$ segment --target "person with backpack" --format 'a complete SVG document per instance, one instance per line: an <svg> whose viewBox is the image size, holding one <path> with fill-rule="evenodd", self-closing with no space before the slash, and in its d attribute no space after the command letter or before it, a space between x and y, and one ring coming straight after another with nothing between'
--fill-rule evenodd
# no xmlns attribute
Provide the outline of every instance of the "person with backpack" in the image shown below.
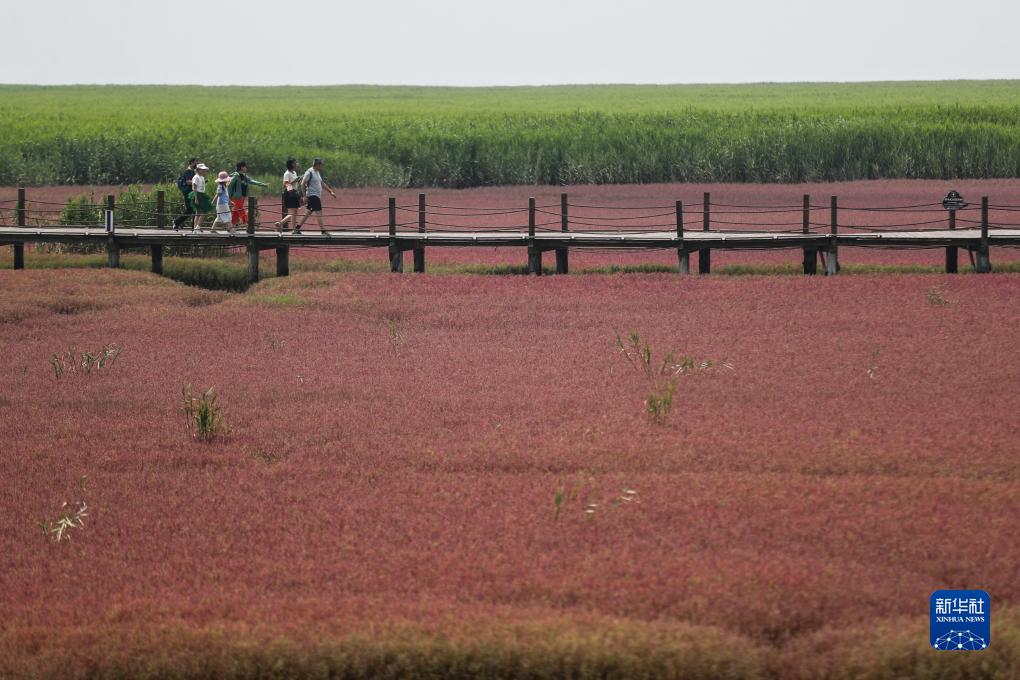
<svg viewBox="0 0 1020 680"><path fill-rule="evenodd" d="M307 203L307 211L300 223L295 226L294 233L299 233L302 226L313 213L317 216L320 231L325 232L321 201L321 191L324 186L335 199L336 195L332 188L321 178L322 159L316 158L310 168L303 175L301 181L301 187L306 197Z"/></svg>
<svg viewBox="0 0 1020 680"><path fill-rule="evenodd" d="M228 188L232 210L231 221L234 226L243 225L247 226L249 219L246 206L250 185L260 186L264 187L268 185L247 176L247 167L245 161L241 161L236 164L236 172L230 176Z"/></svg>
<svg viewBox="0 0 1020 680"><path fill-rule="evenodd" d="M201 229L205 216L213 211L213 205L211 200L206 191L206 173L209 169L204 163L198 163L195 169L196 174L192 179L192 190L191 194L192 205L195 212L193 228L193 232Z"/></svg>
<svg viewBox="0 0 1020 680"><path fill-rule="evenodd" d="M193 179L196 173L195 169L197 162L197 158L189 158L187 167L178 178L176 183L178 188L182 194L184 202L184 212L175 218L173 225L174 230L179 230L182 224L191 218L195 215L195 208L192 196L192 187Z"/></svg>

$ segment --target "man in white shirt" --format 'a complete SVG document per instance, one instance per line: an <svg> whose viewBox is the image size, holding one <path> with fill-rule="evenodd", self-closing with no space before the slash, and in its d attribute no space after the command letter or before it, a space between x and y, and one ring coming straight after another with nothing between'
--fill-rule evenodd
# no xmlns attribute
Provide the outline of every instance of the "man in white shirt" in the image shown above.
<svg viewBox="0 0 1020 680"><path fill-rule="evenodd" d="M320 230L325 232L321 201L321 191L324 186L334 199L336 196L332 188L321 178L322 159L315 158L312 166L304 174L301 181L301 185L307 200L307 211L301 221L295 228L295 233L300 233L301 228L307 219L315 212Z"/></svg>

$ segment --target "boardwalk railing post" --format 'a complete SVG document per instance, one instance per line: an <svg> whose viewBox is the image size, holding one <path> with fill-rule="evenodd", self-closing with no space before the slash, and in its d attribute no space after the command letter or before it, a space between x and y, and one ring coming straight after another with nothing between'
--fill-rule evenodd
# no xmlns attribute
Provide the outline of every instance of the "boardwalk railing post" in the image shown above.
<svg viewBox="0 0 1020 680"><path fill-rule="evenodd" d="M536 211L535 198L530 196L529 201L528 249L528 270L529 274L538 275L542 275L542 255L540 250L537 245L536 236Z"/></svg>
<svg viewBox="0 0 1020 680"><path fill-rule="evenodd" d="M566 245L556 248L556 274L569 274L569 252L568 247ZM561 232L565 233L569 231L568 193L561 193Z"/></svg>
<svg viewBox="0 0 1020 680"><path fill-rule="evenodd" d="M826 260L826 275L833 276L837 274L838 270L838 257L837 240L838 218L838 201L837 196L831 196L830 201L830 216L831 232L828 253Z"/></svg>
<svg viewBox="0 0 1020 680"><path fill-rule="evenodd" d="M108 195L105 213L105 222L107 234L107 243L108 267L117 269L120 265L120 252L119 245L116 240L115 231L115 197L112 195Z"/></svg>
<svg viewBox="0 0 1020 680"><path fill-rule="evenodd" d="M282 277L289 276L289 246L280 246L276 248L276 273L278 277ZM283 212L285 216L288 212L284 210ZM250 222L254 222L254 217Z"/></svg>
<svg viewBox="0 0 1020 680"><path fill-rule="evenodd" d="M260 277L259 270L259 263L260 255L258 246L255 237L256 211L257 206L253 196L249 196L248 203L248 221L246 229L247 237L248 273L248 281L250 285L258 282Z"/></svg>
<svg viewBox="0 0 1020 680"><path fill-rule="evenodd" d="M678 242L678 249L679 267L680 273L685 275L690 274L690 255L684 243L684 209L682 200L677 200L675 205L676 215L676 234Z"/></svg>
<svg viewBox="0 0 1020 680"><path fill-rule="evenodd" d="M711 270L711 249L703 246L699 251L699 274L709 274ZM703 196L703 231L710 231L710 210L711 200L709 192L705 192Z"/></svg>
<svg viewBox="0 0 1020 680"><path fill-rule="evenodd" d="M958 248L955 246L948 246L945 251L945 255L946 259L945 268L946 273L958 273ZM955 231L956 227L956 209L950 209L948 219L950 231Z"/></svg>
<svg viewBox="0 0 1020 680"><path fill-rule="evenodd" d="M396 237L396 197L390 197L388 202L389 232L389 249L390 271L396 273L403 273L403 252L398 245Z"/></svg>
<svg viewBox="0 0 1020 680"><path fill-rule="evenodd" d="M26 226L26 193L24 188L19 188L17 202L17 226L22 227ZM24 255L25 247L24 243L17 243L13 245L13 266L15 270L24 269Z"/></svg>
<svg viewBox="0 0 1020 680"><path fill-rule="evenodd" d="M413 252L413 271L417 273L425 273L425 245L423 237L418 242ZM423 236L426 232L426 193L419 193L418 200L418 232Z"/></svg>
<svg viewBox="0 0 1020 680"><path fill-rule="evenodd" d="M163 244L150 244L151 267L151 271L156 274L163 274ZM156 196L156 225L157 229L164 229L166 226L167 218L165 210L165 192L159 189Z"/></svg>
<svg viewBox="0 0 1020 680"><path fill-rule="evenodd" d="M247 232L250 236L255 233L258 223L258 207L257 202L254 196L249 196L247 203L248 220L247 221Z"/></svg>
<svg viewBox="0 0 1020 680"><path fill-rule="evenodd" d="M156 226L158 229L162 229L166 227L167 217L165 209L165 191L159 190L156 195Z"/></svg>
<svg viewBox="0 0 1020 680"><path fill-rule="evenodd" d="M977 257L976 267L975 268L977 273L990 273L992 270L990 259L988 230L989 230L989 204L987 195L982 197L981 218L981 234Z"/></svg>
<svg viewBox="0 0 1020 680"><path fill-rule="evenodd" d="M817 273L817 249L812 246L803 248L803 270L805 275L813 275ZM810 195L806 194L803 197L802 233L806 235L810 233L811 201Z"/></svg>

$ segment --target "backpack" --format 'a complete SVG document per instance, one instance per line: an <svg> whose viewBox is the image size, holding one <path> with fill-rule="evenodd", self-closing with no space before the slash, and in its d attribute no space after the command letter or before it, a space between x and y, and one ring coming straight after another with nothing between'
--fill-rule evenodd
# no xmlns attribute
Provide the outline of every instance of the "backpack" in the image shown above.
<svg viewBox="0 0 1020 680"><path fill-rule="evenodd" d="M176 183L179 190L185 195L191 191L191 188L189 184L189 180L187 176L188 170L184 170L178 178Z"/></svg>

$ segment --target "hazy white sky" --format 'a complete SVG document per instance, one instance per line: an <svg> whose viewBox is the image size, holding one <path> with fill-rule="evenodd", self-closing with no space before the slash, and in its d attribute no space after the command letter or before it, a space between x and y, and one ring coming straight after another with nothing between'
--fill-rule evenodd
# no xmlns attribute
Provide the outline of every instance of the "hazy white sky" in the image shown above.
<svg viewBox="0 0 1020 680"><path fill-rule="evenodd" d="M702 0L511 0L374 0L325 2L320 0L135 1L121 0L2 0L3 38L0 42L0 83L390 84L485 85L580 83L653 83L1020 78L1020 0Z"/></svg>

